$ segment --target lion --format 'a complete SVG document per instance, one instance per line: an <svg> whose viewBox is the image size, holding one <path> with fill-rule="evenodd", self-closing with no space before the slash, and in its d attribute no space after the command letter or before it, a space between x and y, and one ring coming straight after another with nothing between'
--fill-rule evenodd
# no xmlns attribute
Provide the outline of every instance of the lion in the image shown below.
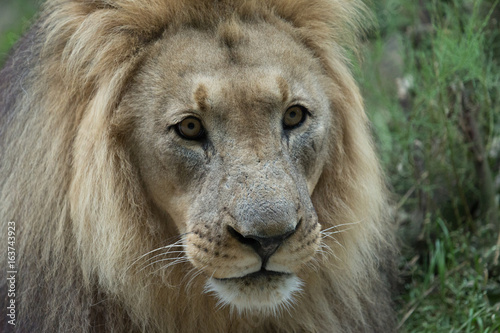
<svg viewBox="0 0 500 333"><path fill-rule="evenodd" d="M1 279L3 309L14 303L14 318L2 316L2 331L37 332L395 332L395 317L391 300L395 247L384 177L377 158L360 92L351 74L349 58L355 54L368 13L361 2L349 0L48 0L31 28L14 49L0 74L0 175L1 225L15 226L8 240L6 226L2 232L2 244L13 241L10 251L16 258L2 256L1 269L13 264L14 280Z"/></svg>

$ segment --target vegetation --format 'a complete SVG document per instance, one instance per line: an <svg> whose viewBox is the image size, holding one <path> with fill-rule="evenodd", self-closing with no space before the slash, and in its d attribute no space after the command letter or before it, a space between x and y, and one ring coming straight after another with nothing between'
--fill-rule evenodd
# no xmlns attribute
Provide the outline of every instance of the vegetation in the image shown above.
<svg viewBox="0 0 500 333"><path fill-rule="evenodd" d="M403 286L400 299L400 324L402 332L500 332L500 271L498 263L499 208L500 162L500 70L500 38L498 1L457 0L439 1L384 0L379 2L375 12L380 28L369 38L364 63L357 73L362 86L368 111L373 123L381 155L395 198L396 217L400 226L400 238L403 245L401 262Z"/></svg>
<svg viewBox="0 0 500 333"><path fill-rule="evenodd" d="M378 28L369 33L360 66L354 69L361 85L381 156L394 197L395 217L400 226L402 285L398 301L401 332L500 332L500 267L498 260L500 225L499 215L500 181L500 0L379 0L374 6ZM2 4L2 9L23 19L11 19L11 25L0 24L0 64L8 50L26 27L35 10L31 0L19 0Z"/></svg>

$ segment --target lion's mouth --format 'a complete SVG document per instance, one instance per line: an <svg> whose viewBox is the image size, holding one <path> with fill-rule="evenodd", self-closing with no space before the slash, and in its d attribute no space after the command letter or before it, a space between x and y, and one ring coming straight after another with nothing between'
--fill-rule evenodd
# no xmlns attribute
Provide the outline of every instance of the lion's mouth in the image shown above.
<svg viewBox="0 0 500 333"><path fill-rule="evenodd" d="M219 300L219 305L227 305L239 312L256 311L262 313L277 314L281 308L285 308L293 305L295 296L302 288L302 281L295 274L265 270L265 269L240 277L230 278L209 278L206 284L206 293L214 293Z"/></svg>
<svg viewBox="0 0 500 333"><path fill-rule="evenodd" d="M265 270L267 269L263 268L259 271L257 271L240 277L226 278L218 278L215 280L226 281L239 281L243 280L254 281L263 279L267 279L270 280L274 277L291 275L293 274L289 273Z"/></svg>

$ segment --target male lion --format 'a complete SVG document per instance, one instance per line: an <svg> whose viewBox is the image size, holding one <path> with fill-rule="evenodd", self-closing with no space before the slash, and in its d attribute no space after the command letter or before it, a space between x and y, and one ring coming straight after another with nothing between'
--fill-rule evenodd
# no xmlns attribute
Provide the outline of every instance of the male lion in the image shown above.
<svg viewBox="0 0 500 333"><path fill-rule="evenodd" d="M384 184L372 144L360 94L349 70L347 52L353 51L364 6L352 0L49 0L32 28L14 50L0 75L1 193L2 247L7 245L7 224L15 226L14 284L1 278L4 311L14 300L15 320L2 314L3 332L10 328L21 332L390 332L395 330L389 287L393 271L392 232L388 222ZM6 272L7 256L2 255L1 267Z"/></svg>

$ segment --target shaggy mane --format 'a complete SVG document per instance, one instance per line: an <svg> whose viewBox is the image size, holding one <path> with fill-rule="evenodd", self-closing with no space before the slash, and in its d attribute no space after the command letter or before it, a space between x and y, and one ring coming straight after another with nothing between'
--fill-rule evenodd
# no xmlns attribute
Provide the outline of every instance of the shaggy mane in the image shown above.
<svg viewBox="0 0 500 333"><path fill-rule="evenodd" d="M369 17L361 1L351 0L48 0L36 23L15 48L0 75L0 214L3 223L16 221L18 273L16 303L19 332L180 332L243 332L262 327L271 332L332 332L392 332L394 324L387 285L392 267L392 232L388 220L384 181L374 151L360 93L350 73L347 52L356 50L363 20ZM331 157L312 196L312 200L323 228L325 241L331 253L319 253L312 268L318 272L308 278L296 304L273 317L231 314L227 308L217 308L216 299L197 296L204 293L204 285L193 273L185 274L186 266L177 265L167 272L140 271L133 264L138 256L163 245L159 239L175 242L182 238L175 230L156 221L157 217L141 185L137 171L123 146L124 124L118 120L117 112L123 93L153 44L162 37L186 26L215 31L221 23L235 17L244 22L264 22L292 30L295 37L315 54L334 83L330 96L332 107L339 114L338 135L330 141ZM4 278L0 285L3 296L6 286ZM7 267L6 258L2 256L1 267ZM9 327L2 317L0 327ZM6 231L0 238L6 244Z"/></svg>

